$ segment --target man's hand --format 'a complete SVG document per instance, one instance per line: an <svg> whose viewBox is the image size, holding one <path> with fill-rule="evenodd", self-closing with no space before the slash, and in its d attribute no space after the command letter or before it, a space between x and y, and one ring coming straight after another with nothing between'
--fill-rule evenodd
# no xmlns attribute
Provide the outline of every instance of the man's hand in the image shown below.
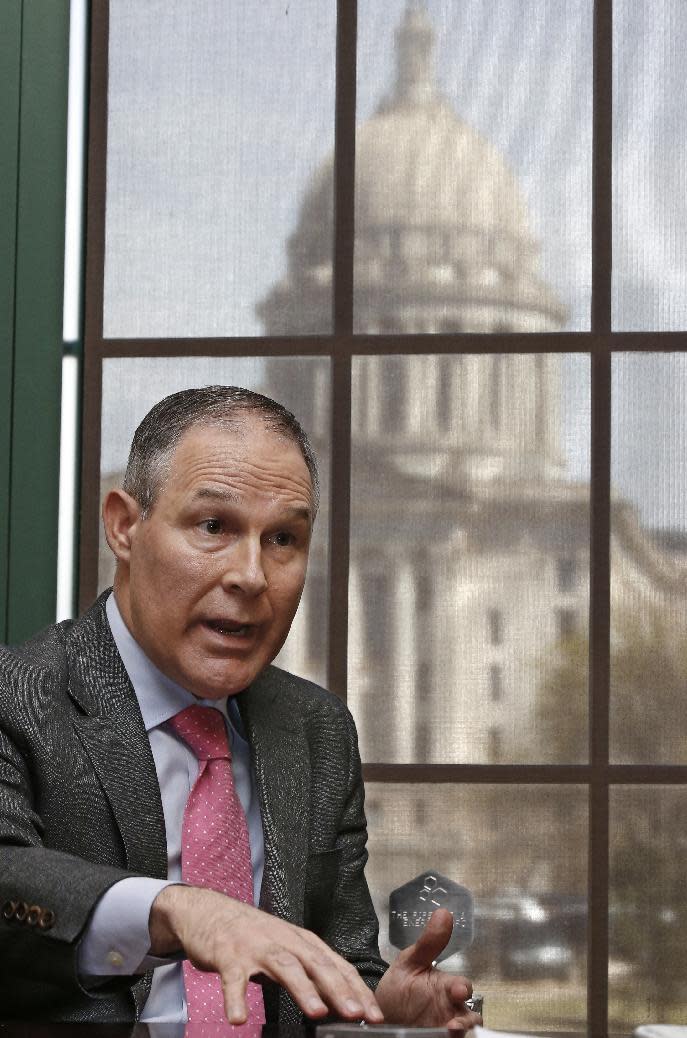
<svg viewBox="0 0 687 1038"><path fill-rule="evenodd" d="M381 1023L383 1017L373 994L360 977L356 969L332 950L314 934L244 903L210 890L180 885L170 885L162 890L153 903L149 923L152 955L163 957L182 948L195 968L220 973L227 1018L234 1025L243 1024L247 1018L245 994L248 980L260 973L277 982L289 992L307 1016L317 1018L332 1012L345 1019Z"/></svg>
<svg viewBox="0 0 687 1038"><path fill-rule="evenodd" d="M377 1000L387 1022L406 1026L445 1027L458 1031L465 1031L482 1022L480 1016L467 1008L463 1001L472 995L472 984L463 977L447 974L431 966L433 962L447 944L452 932L453 917L447 909L439 909L434 912L418 940L410 947L402 951L381 980L377 988Z"/></svg>

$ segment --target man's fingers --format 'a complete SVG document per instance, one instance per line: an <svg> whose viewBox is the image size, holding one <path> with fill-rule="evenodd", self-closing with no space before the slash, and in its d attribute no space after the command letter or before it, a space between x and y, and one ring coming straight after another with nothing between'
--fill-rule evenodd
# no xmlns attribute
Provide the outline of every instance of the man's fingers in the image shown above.
<svg viewBox="0 0 687 1038"><path fill-rule="evenodd" d="M304 941L311 946L311 953L305 961L310 975L318 983L323 993L331 998L331 1006L344 1015L353 1019L363 1018L369 1023L382 1023L384 1018L373 993L366 985L353 965L331 950L320 938L308 931L303 931Z"/></svg>
<svg viewBox="0 0 687 1038"><path fill-rule="evenodd" d="M313 947L296 934L292 944L292 950L279 943L274 943L265 950L259 960L253 960L255 969L247 968L251 976L261 975L275 981L288 991L307 1016L315 1018L323 1017L331 1009L344 1019L355 1020L365 1019L369 1022L381 1022L383 1017L372 994L360 979L356 970L325 946ZM233 1024L243 1023L247 1019L246 1000L246 989L249 977L245 969L232 959L217 970L221 974L227 1018Z"/></svg>
<svg viewBox="0 0 687 1038"><path fill-rule="evenodd" d="M327 1006L319 996L317 990L307 975L297 957L285 949L275 948L267 958L261 973L288 989L294 999L308 1016L321 1016L327 1013ZM232 964L219 970L223 989L226 1015L229 1022L235 1025L244 1023L248 1016L246 997L248 977L240 966Z"/></svg>
<svg viewBox="0 0 687 1038"><path fill-rule="evenodd" d="M274 947L266 958L263 972L290 992L294 999L308 1016L321 1016L327 1014L327 1004L322 997L322 993L311 979L300 957L285 948Z"/></svg>
<svg viewBox="0 0 687 1038"><path fill-rule="evenodd" d="M483 1026L483 1020L481 1015L467 1010L463 1014L457 1015L450 1020L445 1026L450 1031L454 1031L459 1033L471 1030L476 1026Z"/></svg>
<svg viewBox="0 0 687 1038"><path fill-rule="evenodd" d="M219 971L222 985L226 1015L228 1020L231 1024L238 1025L245 1023L247 1019L246 993L248 978L240 966L232 964Z"/></svg>
<svg viewBox="0 0 687 1038"><path fill-rule="evenodd" d="M471 997L473 993L473 985L467 978L460 976L455 976L451 978L451 984L449 990L450 997L454 1003L462 1002Z"/></svg>
<svg viewBox="0 0 687 1038"><path fill-rule="evenodd" d="M453 916L448 910L443 908L437 910L433 913L417 941L403 953L406 965L415 968L424 969L429 968L446 946L451 937L453 926Z"/></svg>
<svg viewBox="0 0 687 1038"><path fill-rule="evenodd" d="M357 973L354 979L344 967L329 954L324 953L315 955L304 964L312 979L316 982L318 989L329 1006L345 1019L358 1020L363 1018L377 1022L381 1021L381 1012L377 1009L375 1000L370 997L369 989L361 990L364 986Z"/></svg>
<svg viewBox="0 0 687 1038"><path fill-rule="evenodd" d="M218 972L221 976L227 1018L233 1024L243 1023L247 1018L246 991L249 977L262 974L284 987L309 1017L323 1017L329 1008L345 1020L364 1020L369 1023L382 1023L383 1015L373 994L363 982L356 969L313 934L250 906L199 888L182 888L185 893L171 900L170 930L178 938L190 961L200 969ZM213 919L212 940L208 940L207 914Z"/></svg>
<svg viewBox="0 0 687 1038"><path fill-rule="evenodd" d="M368 1010L357 984L360 979L356 974L356 981L345 975L345 969L340 967L336 957L327 949L312 949L307 947L295 949L298 957L287 952L288 958L283 954L277 955L274 970L278 975L280 968L284 971L276 978L294 994L294 984L307 974L310 991L321 998L325 1010L327 1006L345 1019L357 1020L368 1015ZM313 1011L310 1007L302 1006L309 1015L313 1015Z"/></svg>

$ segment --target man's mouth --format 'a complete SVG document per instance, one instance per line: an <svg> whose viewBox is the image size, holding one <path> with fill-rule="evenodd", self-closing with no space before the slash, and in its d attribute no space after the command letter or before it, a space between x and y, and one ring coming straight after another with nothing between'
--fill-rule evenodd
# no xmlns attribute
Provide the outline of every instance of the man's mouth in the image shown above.
<svg viewBox="0 0 687 1038"><path fill-rule="evenodd" d="M205 626L218 633L225 636L244 637L252 633L255 628L255 624L244 623L223 619L208 619L204 621Z"/></svg>

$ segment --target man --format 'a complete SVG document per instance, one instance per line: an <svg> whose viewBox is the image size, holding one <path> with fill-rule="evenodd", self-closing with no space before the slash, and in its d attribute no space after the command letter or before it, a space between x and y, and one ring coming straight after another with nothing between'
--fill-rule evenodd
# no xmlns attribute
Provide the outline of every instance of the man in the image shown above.
<svg viewBox="0 0 687 1038"><path fill-rule="evenodd" d="M463 1004L472 989L466 981L439 973L431 965L451 934L450 913L436 912L422 938L387 970L377 949L377 925L364 877L366 835L360 765L352 719L336 696L270 666L285 639L301 597L318 497L317 470L310 445L293 415L266 397L230 386L175 393L155 406L135 432L123 488L109 492L102 507L106 536L117 561L113 594L104 594L81 620L52 627L21 648L0 653L0 1016L62 1020L224 1020L255 1035L264 1021L283 1025L306 1017L468 1027L478 1020Z"/></svg>

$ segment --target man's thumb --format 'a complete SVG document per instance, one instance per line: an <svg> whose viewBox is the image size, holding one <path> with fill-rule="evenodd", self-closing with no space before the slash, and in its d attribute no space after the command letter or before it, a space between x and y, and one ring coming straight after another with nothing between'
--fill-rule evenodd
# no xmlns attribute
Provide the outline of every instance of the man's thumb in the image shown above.
<svg viewBox="0 0 687 1038"><path fill-rule="evenodd" d="M417 941L407 950L406 964L416 967L427 968L435 961L450 939L453 928L453 915L447 909L441 908L433 913Z"/></svg>

